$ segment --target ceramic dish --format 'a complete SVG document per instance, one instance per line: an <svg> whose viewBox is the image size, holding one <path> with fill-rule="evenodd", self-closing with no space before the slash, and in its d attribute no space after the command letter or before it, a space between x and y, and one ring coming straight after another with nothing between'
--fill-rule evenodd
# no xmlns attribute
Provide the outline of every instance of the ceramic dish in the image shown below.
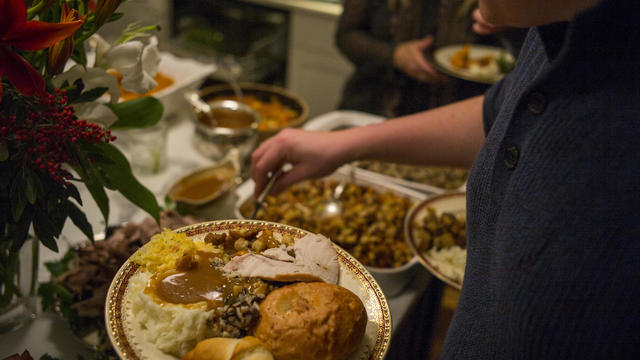
<svg viewBox="0 0 640 360"><path fill-rule="evenodd" d="M285 126L274 128L264 129L259 124L258 131L258 140L261 141L275 134L285 127L300 127L307 121L309 112L308 106L305 100L297 96L282 88L271 85L248 83L240 83L239 86L242 92L245 97L253 97L258 103L262 103L264 108L263 110L255 108L260 113L262 122L268 121L269 116L274 117L266 104L275 101L282 106L297 113L297 116ZM206 87L198 91L203 101L209 102L224 98L235 98L235 94L233 89L230 85L224 84Z"/></svg>
<svg viewBox="0 0 640 360"><path fill-rule="evenodd" d="M467 69L455 67L451 63L451 59L456 53L462 49L464 45L460 44L441 47L435 51L433 55L434 65L441 71L451 76L470 81L488 84L492 84L502 79L505 74L499 71L489 74L477 74ZM486 56L491 56L497 61L502 55L510 62L515 62L515 59L504 49L496 47L471 44L469 48L469 59L477 59Z"/></svg>
<svg viewBox="0 0 640 360"><path fill-rule="evenodd" d="M178 179L167 191L167 196L174 201L197 206L205 204L215 200L233 188L236 184L235 180L238 175L238 171L230 161L210 166L196 169Z"/></svg>
<svg viewBox="0 0 640 360"><path fill-rule="evenodd" d="M449 212L461 217L466 217L466 193L458 192L456 193L451 193L436 195L414 205L405 218L405 234L407 242L421 264L436 277L455 288L461 289L462 285L462 281L451 275L451 271L458 273L464 272L464 264L451 269L443 269L442 266L453 266L450 264L443 264L439 259L431 257L428 253L419 250L421 241L417 235L417 231L414 224L422 219L427 213L427 208L433 208L438 216L444 212Z"/></svg>
<svg viewBox="0 0 640 360"><path fill-rule="evenodd" d="M401 266L393 268L388 268L365 266L368 270L376 279L387 297L392 297L400 294L411 279L414 271L419 262L418 256L414 256L408 262ZM340 168L333 174L325 179L339 181L345 178L354 177L350 181L358 185L369 186L378 191L392 191L394 194L409 198L415 203L420 202L426 198L425 194L400 186L390 182L385 182L356 173L352 174L349 167L345 167ZM252 180L248 180L236 188L235 193L238 199L234 211L235 215L240 219L246 219L241 210L249 203L253 201L253 194L254 184Z"/></svg>
<svg viewBox="0 0 640 360"><path fill-rule="evenodd" d="M161 61L158 67L158 71L174 80L173 84L153 94L153 96L157 98L163 103L164 109L163 115L166 116L182 111L182 109L188 109L188 104L183 96L184 92L197 89L202 83L206 77L214 73L217 69L215 65L201 63L194 60L177 57L170 53L161 52Z"/></svg>
<svg viewBox="0 0 640 360"><path fill-rule="evenodd" d="M362 301L367 311L368 321L364 336L358 348L348 359L352 360L383 360L389 347L392 325L390 311L387 301L377 282L363 265L339 247L335 246L340 266L340 277L339 284L356 294ZM105 315L108 335L116 351L121 359L128 360L154 359L161 360L176 360L176 358L160 351L140 336L127 299L131 294L127 292L129 281L140 269L138 265L128 260L120 269L112 282L107 295L107 305L105 309ZM181 228L175 231L184 234L197 240L201 240L209 233L235 229L270 229L278 232L290 234L297 238L304 236L307 232L297 228L275 223L261 221L239 220L224 220L202 223Z"/></svg>

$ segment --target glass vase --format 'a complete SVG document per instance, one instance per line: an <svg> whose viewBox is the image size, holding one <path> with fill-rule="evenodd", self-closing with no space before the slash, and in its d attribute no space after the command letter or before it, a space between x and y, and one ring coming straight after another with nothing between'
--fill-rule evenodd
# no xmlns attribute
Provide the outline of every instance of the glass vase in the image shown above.
<svg viewBox="0 0 640 360"><path fill-rule="evenodd" d="M11 252L8 245L0 243L0 334L15 330L23 326L35 318L37 299L36 287L38 275L39 257L39 241L31 236L24 243L18 252Z"/></svg>

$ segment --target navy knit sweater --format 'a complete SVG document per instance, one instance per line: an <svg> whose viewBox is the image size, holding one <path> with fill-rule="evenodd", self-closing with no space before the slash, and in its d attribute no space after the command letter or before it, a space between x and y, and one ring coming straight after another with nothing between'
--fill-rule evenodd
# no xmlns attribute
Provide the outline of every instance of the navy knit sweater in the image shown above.
<svg viewBox="0 0 640 360"><path fill-rule="evenodd" d="M442 354L442 359L603 359L640 358L640 175L640 0L605 0L594 8L581 13L569 23L555 24L531 29L513 73L488 91L484 105L486 142L473 167L468 184L468 257L462 294Z"/></svg>

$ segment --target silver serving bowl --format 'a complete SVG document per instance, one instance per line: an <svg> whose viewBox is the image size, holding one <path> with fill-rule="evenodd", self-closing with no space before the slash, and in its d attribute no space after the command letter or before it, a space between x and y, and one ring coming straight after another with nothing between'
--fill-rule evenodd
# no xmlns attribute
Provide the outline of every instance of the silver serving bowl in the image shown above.
<svg viewBox="0 0 640 360"><path fill-rule="evenodd" d="M223 158L233 149L237 149L240 162L244 160L255 147L258 137L257 127L260 121L259 113L247 105L233 100L225 100L206 103L202 101L196 93L187 94L187 99L191 104L194 115L192 119L195 125L194 138L194 146L202 154L214 160L219 160Z"/></svg>

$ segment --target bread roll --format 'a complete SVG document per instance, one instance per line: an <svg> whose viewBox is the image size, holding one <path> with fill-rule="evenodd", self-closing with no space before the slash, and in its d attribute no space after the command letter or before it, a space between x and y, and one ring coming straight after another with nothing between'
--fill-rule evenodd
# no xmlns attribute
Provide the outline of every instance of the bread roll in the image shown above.
<svg viewBox="0 0 640 360"><path fill-rule="evenodd" d="M241 339L231 338L224 338L220 337L205 339L197 343L194 349L185 354L182 360L274 360L273 356L260 340L252 336L247 336Z"/></svg>
<svg viewBox="0 0 640 360"><path fill-rule="evenodd" d="M270 293L260 304L260 319L254 331L254 335L265 343L277 360L298 360L302 359L325 360L344 360L358 347L364 334L367 322L367 315L363 303L355 294L341 286L325 283L316 282L312 283L301 283L285 286Z"/></svg>

